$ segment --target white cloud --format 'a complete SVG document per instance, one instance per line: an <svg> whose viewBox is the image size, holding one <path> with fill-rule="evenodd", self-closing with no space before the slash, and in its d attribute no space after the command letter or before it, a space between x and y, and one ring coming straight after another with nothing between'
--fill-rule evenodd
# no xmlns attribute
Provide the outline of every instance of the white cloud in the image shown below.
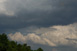
<svg viewBox="0 0 77 51"><path fill-rule="evenodd" d="M73 40L75 39L77 39L77 28L76 30L77 26L77 23L73 23L75 24L65 25L64 26L60 25L53 26L46 28L41 28L36 30L35 33L31 33L26 35L21 34L20 32L16 32L15 34L11 34L7 35L9 36L11 40L15 40L19 42L20 41L24 43L28 43L26 42L31 41L35 43L40 44L52 46L65 45L72 45L77 46L77 41ZM72 39L72 40L68 40L67 38ZM41 31L41 35L40 33ZM46 31L45 32L45 30L46 30ZM37 33L38 33L38 34L37 35Z"/></svg>
<svg viewBox="0 0 77 51"><path fill-rule="evenodd" d="M53 46L57 46L56 45L47 39L46 38L42 38L42 37L37 35L33 33L29 34L25 36L20 33L21 32L17 32L13 35L14 34L10 34L8 35L11 40L14 40L20 42L27 43L27 41L31 41L35 43L47 45L46 44Z"/></svg>

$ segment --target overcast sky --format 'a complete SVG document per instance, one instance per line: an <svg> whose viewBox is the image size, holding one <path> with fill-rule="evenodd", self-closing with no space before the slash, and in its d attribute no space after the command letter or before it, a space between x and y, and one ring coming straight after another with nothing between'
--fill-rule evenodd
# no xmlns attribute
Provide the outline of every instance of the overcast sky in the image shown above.
<svg viewBox="0 0 77 51"><path fill-rule="evenodd" d="M53 50L58 51L64 51L62 50L69 51L77 51L77 0L0 0L0 33L7 33L8 36L10 40L14 40L19 42L20 43L28 43L28 45L32 46L32 49L38 49L36 48L41 47L45 50L43 51L52 51L50 50L55 51Z"/></svg>

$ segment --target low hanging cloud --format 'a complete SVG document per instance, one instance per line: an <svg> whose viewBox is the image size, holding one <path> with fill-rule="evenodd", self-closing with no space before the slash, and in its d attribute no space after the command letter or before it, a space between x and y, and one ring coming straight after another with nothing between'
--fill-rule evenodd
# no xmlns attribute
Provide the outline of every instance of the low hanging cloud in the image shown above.
<svg viewBox="0 0 77 51"><path fill-rule="evenodd" d="M27 41L31 41L37 44L41 44L46 45L47 44L52 46L56 46L56 45L46 38L42 38L42 37L37 35L33 33L29 34L25 36L19 32L17 32L13 35L14 34L10 34L8 35L11 40L13 40L24 43L27 43Z"/></svg>
<svg viewBox="0 0 77 51"><path fill-rule="evenodd" d="M77 28L76 30L77 26L77 23L73 23L75 24L65 25L61 26L63 25L57 25L46 28L35 29L37 30L33 32L36 32L34 33L30 33L26 35L21 34L23 33L17 32L14 34L10 33L12 34L8 34L8 37L12 40L14 40L20 42L27 43L28 41L32 41L32 42L37 44L48 45L52 47L52 46L55 47L60 45L71 46L77 47L77 40L76 42L77 36ZM49 31L44 31L47 30ZM53 30L50 30L51 29ZM40 34L40 32L41 32L41 33Z"/></svg>

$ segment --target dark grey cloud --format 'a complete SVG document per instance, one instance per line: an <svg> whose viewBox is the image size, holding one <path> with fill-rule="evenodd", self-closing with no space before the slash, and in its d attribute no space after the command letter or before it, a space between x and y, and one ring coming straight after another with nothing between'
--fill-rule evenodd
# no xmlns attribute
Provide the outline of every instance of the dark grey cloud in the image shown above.
<svg viewBox="0 0 77 51"><path fill-rule="evenodd" d="M14 11L14 15L11 16L3 14L0 15L0 29L3 30L4 33L7 29L11 30L12 29L17 30L15 29L20 29L26 27L32 26L43 27L48 27L54 25L64 25L69 24L75 22L77 22L77 13L76 15L77 11L77 6L76 8L77 5L76 0L50 0L46 1L48 0L43 1L45 0L39 1L34 1L34 2L29 0L29 1L26 1L28 2L33 2L30 4L27 3L28 5L25 4L26 2L25 0L22 1L20 0L17 2L18 1L14 2L16 1L12 1L6 0L8 1L4 4L7 4L5 5L12 4L7 7L4 8L8 11L9 8L11 11ZM12 5L15 3L16 6ZM20 11L15 11L18 10L18 7ZM17 7L15 8L10 8L12 7ZM49 6L49 8L46 7ZM22 2L19 2L20 1ZM21 5L18 5L19 4ZM32 4L34 5L31 5ZM32 6L34 7L31 7Z"/></svg>
<svg viewBox="0 0 77 51"><path fill-rule="evenodd" d="M26 27L24 28L31 26L44 27L48 27L54 25L64 25L72 23L77 22L77 13L76 15L77 11L77 6L76 8L77 5L76 0L47 0L49 1L45 0L44 2L44 0L40 1L33 1L35 0L32 1L28 0L30 1L22 0L23 1L20 0L15 2L15 1L16 0L12 1L6 0L8 1L4 4L8 5L7 7L4 8L7 10L8 13L8 10L14 12L14 15L11 16L6 14L5 16L5 14L1 14L0 17L0 30L3 30L0 32L5 32L9 30L15 30L20 29ZM31 3L31 4L25 3L27 2ZM13 4L15 3L15 7ZM34 5L31 5L32 3ZM11 4L9 5L7 4ZM18 10L19 8L19 12Z"/></svg>
<svg viewBox="0 0 77 51"><path fill-rule="evenodd" d="M77 39L74 39L66 38L67 40L76 41L77 41Z"/></svg>

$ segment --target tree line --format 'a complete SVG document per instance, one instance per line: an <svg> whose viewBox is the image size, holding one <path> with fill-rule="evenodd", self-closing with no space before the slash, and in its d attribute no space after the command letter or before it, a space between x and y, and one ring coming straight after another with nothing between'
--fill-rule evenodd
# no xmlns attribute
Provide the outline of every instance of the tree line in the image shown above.
<svg viewBox="0 0 77 51"><path fill-rule="evenodd" d="M14 41L10 41L5 33L1 34L0 35L0 51L43 51L43 49L41 48L36 49L38 50L32 50L31 47L26 44L18 44L18 43Z"/></svg>

